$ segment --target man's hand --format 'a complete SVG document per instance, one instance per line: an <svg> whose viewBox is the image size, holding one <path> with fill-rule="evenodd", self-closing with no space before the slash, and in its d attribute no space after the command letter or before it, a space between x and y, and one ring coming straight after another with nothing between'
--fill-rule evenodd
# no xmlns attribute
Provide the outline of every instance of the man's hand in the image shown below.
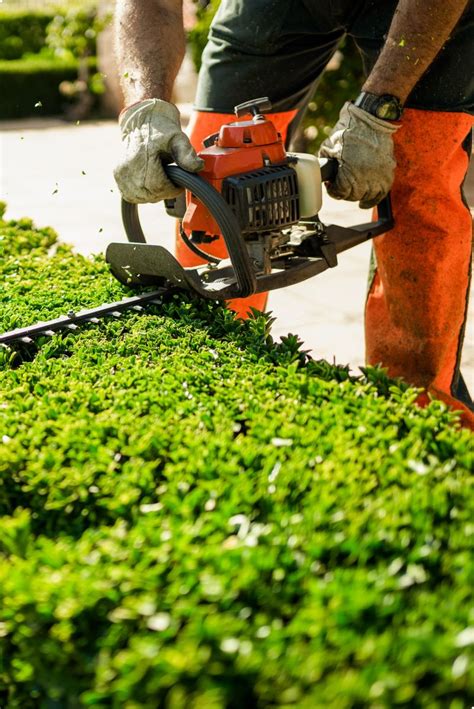
<svg viewBox="0 0 474 709"><path fill-rule="evenodd" d="M370 208L379 203L388 193L393 182L396 163L394 157L392 134L398 129L397 125L376 117L350 103L346 103L341 111L338 122L329 138L324 141L320 149L320 157L336 158L340 164L335 181L327 185L328 193L334 198L360 202L360 208Z"/></svg>
<svg viewBox="0 0 474 709"><path fill-rule="evenodd" d="M188 138L181 129L179 111L173 104L157 99L148 99L130 107L121 116L120 125L122 132L122 156L114 172L117 184L124 199L132 203L152 203L175 197L183 190L169 181L164 171L162 162L175 162L184 169L191 172L198 172L205 163L197 155Z"/></svg>
<svg viewBox="0 0 474 709"><path fill-rule="evenodd" d="M120 120L122 135L122 156L114 172L117 183L125 200L134 203L156 202L177 196L181 190L167 179L162 162L175 162L187 171L198 172L203 166L203 161L198 158L187 137L181 130L179 111L174 105L168 102L171 96L173 84L185 52L185 35L183 25L182 0L117 0L115 16L116 47L122 87L126 103L130 107L122 113Z"/></svg>

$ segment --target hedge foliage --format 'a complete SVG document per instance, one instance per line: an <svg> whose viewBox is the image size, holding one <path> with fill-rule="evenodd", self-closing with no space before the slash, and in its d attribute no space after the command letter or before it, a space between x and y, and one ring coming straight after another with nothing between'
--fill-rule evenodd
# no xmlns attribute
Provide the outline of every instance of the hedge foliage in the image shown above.
<svg viewBox="0 0 474 709"><path fill-rule="evenodd" d="M96 72L97 62L95 58L97 34L105 23L97 19L97 9L93 3L81 4L72 2L64 6L37 11L27 10L7 10L0 12L0 119L8 119L44 115L62 115L75 98L74 88L80 75L79 62L83 60L89 91L93 94L102 92L102 77ZM67 81L71 85L69 91L64 90Z"/></svg>
<svg viewBox="0 0 474 709"><path fill-rule="evenodd" d="M141 315L133 314L0 354L0 705L15 709L62 707L309 707L447 707L461 709L471 704L474 687L472 661L473 619L469 612L473 575L472 435L456 426L455 416L437 401L422 411L412 404L417 393L373 369L357 380L344 368L308 359L294 335L275 344L268 335L269 321L265 315L240 323L218 305L175 295ZM109 275L102 258L85 259L61 245L53 256L55 233L23 221L0 224L0 331L119 297L126 292Z"/></svg>
<svg viewBox="0 0 474 709"><path fill-rule="evenodd" d="M6 9L0 10L0 60L12 60L19 59L29 54L39 54L48 44L48 34L56 36L62 34L71 38L78 34L77 24L84 18L89 18L89 27L93 26L96 20L97 6L96 2L79 3L70 1L61 7L59 3L50 4L44 3L45 9ZM89 55L96 55L96 35L94 31L84 32L81 27L84 42L87 46Z"/></svg>
<svg viewBox="0 0 474 709"><path fill-rule="evenodd" d="M45 45L46 31L47 27L54 17L54 13L28 10L2 10L0 14L0 60L16 60L28 53L38 53Z"/></svg>
<svg viewBox="0 0 474 709"><path fill-rule="evenodd" d="M347 38L340 46L338 57L340 61L336 68L324 72L318 84L312 100L310 101L302 122L302 136L305 150L316 153L323 141L332 131L338 119L340 111L345 102L354 100L360 91L364 78L361 56L355 44L351 39Z"/></svg>
<svg viewBox="0 0 474 709"><path fill-rule="evenodd" d="M69 100L60 91L61 82L66 81L74 82L77 78L78 70L78 63L74 60L62 60L32 57L23 59L8 61L0 61L0 119L7 119L45 115L49 116L62 114ZM96 70L96 60L91 58L90 63L92 72Z"/></svg>

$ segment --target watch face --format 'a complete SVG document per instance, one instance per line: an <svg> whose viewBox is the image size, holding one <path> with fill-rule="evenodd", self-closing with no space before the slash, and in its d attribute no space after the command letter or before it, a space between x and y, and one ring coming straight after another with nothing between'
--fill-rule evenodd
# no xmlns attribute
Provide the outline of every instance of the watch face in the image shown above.
<svg viewBox="0 0 474 709"><path fill-rule="evenodd" d="M393 102L388 101L384 101L379 104L376 109L376 113L377 117L387 120L397 120L399 117L399 111L397 107Z"/></svg>

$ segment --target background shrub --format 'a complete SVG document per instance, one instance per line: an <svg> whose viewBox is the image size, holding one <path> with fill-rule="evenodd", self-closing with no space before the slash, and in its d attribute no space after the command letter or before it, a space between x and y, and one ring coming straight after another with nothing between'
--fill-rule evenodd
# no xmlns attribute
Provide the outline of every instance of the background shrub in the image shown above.
<svg viewBox="0 0 474 709"><path fill-rule="evenodd" d="M97 34L102 30L109 18L98 18L96 5L92 3L73 3L62 8L50 9L43 12L33 12L29 10L7 10L0 14L0 118L12 118L36 115L54 115L68 112L75 119L85 117L95 105L94 96L104 91L101 76L96 70L97 60L95 59Z"/></svg>
<svg viewBox="0 0 474 709"><path fill-rule="evenodd" d="M97 48L96 41L98 32L102 27L102 21L97 21L97 4L92 2L80 3L74 2L62 6L51 6L45 10L18 9L7 9L0 12L0 60L9 60L18 59L29 54L39 54L44 48L49 47L56 53L59 58L65 58L63 53L68 52L77 59L83 56L95 56Z"/></svg>
<svg viewBox="0 0 474 709"><path fill-rule="evenodd" d="M20 58L27 53L38 53L45 45L46 33L47 27L53 18L54 14L38 11L0 11L0 60L15 60Z"/></svg>
<svg viewBox="0 0 474 709"><path fill-rule="evenodd" d="M299 140L301 149L316 153L324 139L330 134L338 119L340 110L346 101L355 99L359 93L364 79L361 57L355 43L348 37L340 46L333 63L333 67L325 71L307 108L297 140Z"/></svg>
<svg viewBox="0 0 474 709"><path fill-rule="evenodd" d="M44 707L296 707L413 706L461 709L470 703L474 687L472 656L474 633L469 608L472 594L473 554L472 435L455 426L455 416L437 401L422 411L413 405L417 392L371 369L361 378L350 377L346 368L308 359L295 335L275 344L268 334L269 318L261 315L243 324L218 305L180 295L171 296L146 311L0 353L0 704L13 709ZM117 297L127 292L109 274L101 258L85 259L62 247L50 258L56 235L25 220L0 224L0 331Z"/></svg>
<svg viewBox="0 0 474 709"><path fill-rule="evenodd" d="M9 119L32 116L62 114L70 101L60 91L61 82L68 81L73 82L77 79L78 69L78 63L74 60L62 60L39 57L30 57L25 59L6 61L0 61L0 119ZM96 61L94 57L90 61L91 71L96 72Z"/></svg>

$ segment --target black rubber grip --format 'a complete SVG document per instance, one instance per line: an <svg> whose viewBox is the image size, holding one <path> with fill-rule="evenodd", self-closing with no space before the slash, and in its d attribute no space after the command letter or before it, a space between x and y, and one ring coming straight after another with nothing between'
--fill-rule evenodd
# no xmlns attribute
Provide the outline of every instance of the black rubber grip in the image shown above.
<svg viewBox="0 0 474 709"><path fill-rule="evenodd" d="M200 176L186 171L175 165L164 165L165 172L170 180L175 184L186 189L200 200L213 216L221 231L230 258L234 269L238 287L238 297L247 297L256 291L256 280L245 242L241 237L240 226L236 217L220 193ZM122 201L122 215L127 237L130 242L147 243L140 223L137 205Z"/></svg>
<svg viewBox="0 0 474 709"><path fill-rule="evenodd" d="M319 158L321 173L321 178L323 182L332 182L335 178L337 174L339 165L338 160L334 158L331 159L327 158Z"/></svg>

